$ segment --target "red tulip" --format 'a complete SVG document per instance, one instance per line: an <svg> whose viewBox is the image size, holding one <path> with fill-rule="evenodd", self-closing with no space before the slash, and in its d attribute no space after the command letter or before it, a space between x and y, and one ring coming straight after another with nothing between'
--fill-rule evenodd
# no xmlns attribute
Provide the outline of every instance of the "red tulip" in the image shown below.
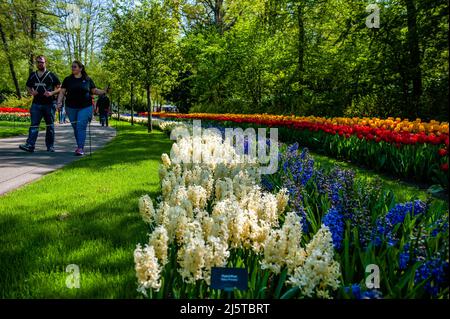
<svg viewBox="0 0 450 319"><path fill-rule="evenodd" d="M447 149L439 149L438 154L442 157L447 155L448 153Z"/></svg>
<svg viewBox="0 0 450 319"><path fill-rule="evenodd" d="M443 171L447 172L448 170L448 163L443 163L440 167L442 171Z"/></svg>

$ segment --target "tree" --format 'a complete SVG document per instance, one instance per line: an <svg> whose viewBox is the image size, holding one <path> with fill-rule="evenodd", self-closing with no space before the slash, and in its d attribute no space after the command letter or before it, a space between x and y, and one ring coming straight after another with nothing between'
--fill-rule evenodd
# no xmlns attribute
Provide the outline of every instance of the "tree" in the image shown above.
<svg viewBox="0 0 450 319"><path fill-rule="evenodd" d="M16 93L18 98L20 99L21 97L21 93L16 74L13 61L11 55L5 33L4 33L1 21L0 22L0 35L2 42L4 51L6 55L8 62L12 79L13 79L14 85L16 89Z"/></svg>
<svg viewBox="0 0 450 319"><path fill-rule="evenodd" d="M148 116L148 132L152 130L151 114L152 110L151 100L152 88L155 86L173 82L176 78L177 74L174 68L176 61L176 40L178 32L178 22L170 13L170 8L164 1L152 0L145 0L141 5L131 8L116 1L112 11L113 21L111 34L105 49L105 53L108 58L122 61L123 66L117 65L118 68L122 68L131 80L135 80L144 86L146 92Z"/></svg>
<svg viewBox="0 0 450 319"><path fill-rule="evenodd" d="M95 63L95 51L102 48L106 39L104 31L106 27L106 13L103 1L93 0L59 0L54 2L51 8L59 18L58 22L52 29L51 42L58 46L63 47L66 54L67 64L74 60L78 60L86 65Z"/></svg>

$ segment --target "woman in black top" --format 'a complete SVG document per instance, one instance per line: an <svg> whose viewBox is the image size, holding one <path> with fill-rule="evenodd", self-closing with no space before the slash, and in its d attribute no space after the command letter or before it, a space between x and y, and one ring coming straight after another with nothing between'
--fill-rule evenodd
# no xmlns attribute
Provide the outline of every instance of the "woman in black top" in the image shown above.
<svg viewBox="0 0 450 319"><path fill-rule="evenodd" d="M84 148L86 136L86 130L88 123L92 118L93 110L92 99L92 95L101 95L106 94L104 90L97 89L92 79L88 76L82 63L78 61L74 61L72 64L72 74L63 80L58 98L57 107L59 111L61 107L64 95L66 96L65 103L66 113L68 116L73 128L77 144L75 155L80 156L84 155Z"/></svg>

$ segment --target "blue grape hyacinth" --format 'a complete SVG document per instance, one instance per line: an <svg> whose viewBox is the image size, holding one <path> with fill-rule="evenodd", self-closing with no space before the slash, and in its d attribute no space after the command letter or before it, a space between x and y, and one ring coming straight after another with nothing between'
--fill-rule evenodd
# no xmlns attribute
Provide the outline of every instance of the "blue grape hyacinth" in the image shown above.
<svg viewBox="0 0 450 319"><path fill-rule="evenodd" d="M345 226L343 217L339 211L336 207L332 207L322 219L322 223L329 228L332 235L333 243L335 249L340 250L342 247L342 243L344 235Z"/></svg>

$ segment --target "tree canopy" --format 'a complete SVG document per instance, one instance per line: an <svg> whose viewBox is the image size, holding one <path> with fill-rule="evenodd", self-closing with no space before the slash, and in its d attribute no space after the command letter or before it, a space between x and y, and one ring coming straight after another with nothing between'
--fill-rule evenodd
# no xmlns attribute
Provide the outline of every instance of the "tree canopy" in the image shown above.
<svg viewBox="0 0 450 319"><path fill-rule="evenodd" d="M444 120L448 119L448 3L443 0L384 0L380 1L342 0L119 0L108 2L101 0L77 0L73 2L79 9L80 28L67 28L73 13L68 0L2 0L0 4L0 34L2 43L0 53L0 91L20 95L36 54L48 54L51 67L61 76L70 71L68 66L72 59L81 59L102 85L110 82L114 90L113 97L129 109L132 93L136 110L143 110L166 103L176 103L182 111L292 114L332 116L393 116ZM131 93L130 83L135 84Z"/></svg>

